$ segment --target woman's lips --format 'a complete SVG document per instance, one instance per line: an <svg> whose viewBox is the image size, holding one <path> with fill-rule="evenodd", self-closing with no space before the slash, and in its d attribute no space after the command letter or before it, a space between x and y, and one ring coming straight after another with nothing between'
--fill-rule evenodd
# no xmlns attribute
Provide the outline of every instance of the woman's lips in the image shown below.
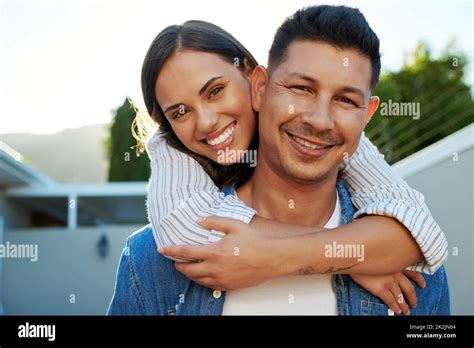
<svg viewBox="0 0 474 348"><path fill-rule="evenodd" d="M213 134L213 138L208 138L203 141L214 151L222 150L228 147L232 142L234 140L237 128L237 123L238 122L234 121L221 131L217 134Z"/></svg>
<svg viewBox="0 0 474 348"><path fill-rule="evenodd" d="M333 148L335 144L327 145L322 145L313 143L306 140L290 133L286 133L290 143L295 150L302 155L309 157L315 158L319 158L323 156Z"/></svg>

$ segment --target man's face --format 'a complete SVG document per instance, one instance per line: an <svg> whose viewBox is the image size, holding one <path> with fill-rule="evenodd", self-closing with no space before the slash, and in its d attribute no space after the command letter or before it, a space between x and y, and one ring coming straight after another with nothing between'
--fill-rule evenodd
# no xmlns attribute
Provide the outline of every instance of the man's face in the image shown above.
<svg viewBox="0 0 474 348"><path fill-rule="evenodd" d="M353 49L338 49L326 43L310 41L295 41L288 47L286 58L274 70L269 78L263 68L258 68L253 77L253 104L259 115L260 156L276 171L294 181L310 184L337 174L338 167L344 159L356 150L364 127L378 106L378 98L370 97L371 89L372 66L369 59Z"/></svg>

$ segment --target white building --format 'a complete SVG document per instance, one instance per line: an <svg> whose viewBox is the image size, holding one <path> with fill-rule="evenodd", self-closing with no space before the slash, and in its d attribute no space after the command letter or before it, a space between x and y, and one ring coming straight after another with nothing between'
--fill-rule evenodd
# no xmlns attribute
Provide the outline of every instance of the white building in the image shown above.
<svg viewBox="0 0 474 348"><path fill-rule="evenodd" d="M92 185L77 185L59 184L23 162L19 154L4 144L0 144L0 243L5 251L6 247L18 250L23 246L23 250L37 250L36 258L14 256L12 252L0 258L0 276L2 280L0 290L0 311L7 314L104 314L112 295L117 265L126 237L147 222L145 206L146 182L111 183Z"/></svg>

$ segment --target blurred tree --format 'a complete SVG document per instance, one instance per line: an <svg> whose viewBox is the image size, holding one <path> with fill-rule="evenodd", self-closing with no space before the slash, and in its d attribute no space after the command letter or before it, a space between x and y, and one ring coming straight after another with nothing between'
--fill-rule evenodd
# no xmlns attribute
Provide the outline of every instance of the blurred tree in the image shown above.
<svg viewBox="0 0 474 348"><path fill-rule="evenodd" d="M366 129L366 134L385 156L386 160L390 163L394 163L458 130L473 122L474 118L474 104L470 87L463 81L467 60L464 55L456 51L454 43L449 44L438 59L433 59L427 44L419 42L414 52L406 56L401 70L397 72L390 72L383 74L374 94L380 97L381 105ZM409 113L404 116L400 116L404 108ZM419 106L419 113L417 117L415 110Z"/></svg>
<svg viewBox="0 0 474 348"><path fill-rule="evenodd" d="M135 112L126 98L124 102L118 109L114 111L114 116L110 130L110 137L106 141L107 152L109 160L109 166L108 181L148 181L150 174L150 162L146 152L138 157L135 151L136 140L132 137L131 128L132 122L135 116Z"/></svg>

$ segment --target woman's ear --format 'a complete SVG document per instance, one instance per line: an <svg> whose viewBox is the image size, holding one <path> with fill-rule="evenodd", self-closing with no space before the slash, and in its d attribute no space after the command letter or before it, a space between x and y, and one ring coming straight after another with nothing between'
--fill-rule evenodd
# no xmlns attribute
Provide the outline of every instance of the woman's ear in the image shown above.
<svg viewBox="0 0 474 348"><path fill-rule="evenodd" d="M251 84L252 102L252 106L255 111L259 112L263 95L268 82L268 75L267 71L263 66L259 65L254 70L252 76Z"/></svg>

